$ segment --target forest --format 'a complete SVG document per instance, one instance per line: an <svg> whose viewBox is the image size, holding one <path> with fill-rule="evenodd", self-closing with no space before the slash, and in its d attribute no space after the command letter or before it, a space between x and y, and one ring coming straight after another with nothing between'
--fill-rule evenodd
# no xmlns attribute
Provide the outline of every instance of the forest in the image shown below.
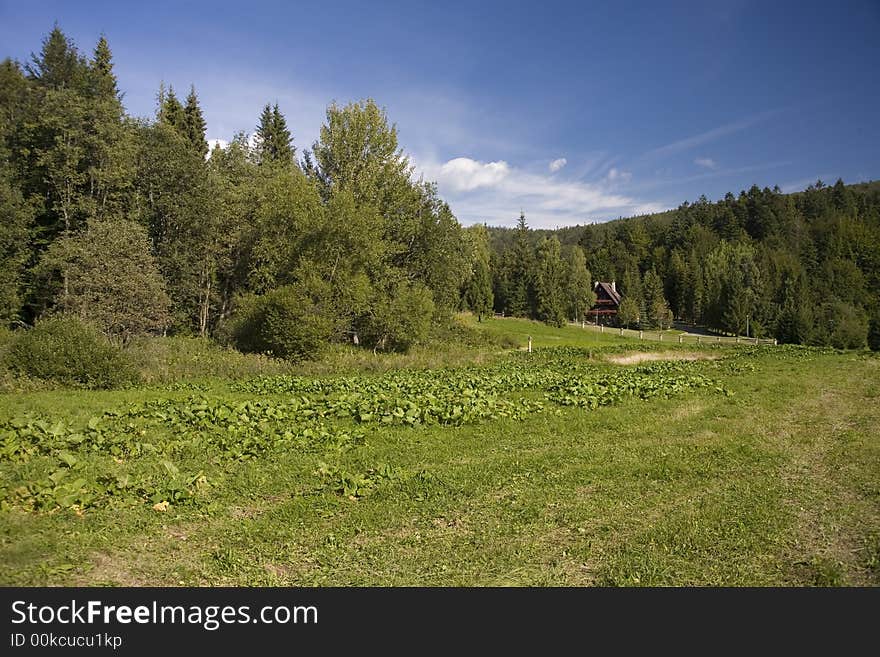
<svg viewBox="0 0 880 657"><path fill-rule="evenodd" d="M572 281L585 269L589 279L615 282L623 297L618 320L624 325L649 328L668 327L673 318L726 333L777 338L780 342L848 348L880 348L880 183L846 185L840 180L830 187L820 180L794 195L756 186L714 203L704 197L667 212L551 231L529 231L523 217L516 229L489 228L495 311L546 320L547 278ZM567 283L562 299L569 299L566 316L575 320L574 285ZM568 268L562 265L554 275L547 253L567 253Z"/></svg>
<svg viewBox="0 0 880 657"><path fill-rule="evenodd" d="M328 344L345 342L376 350L405 351L464 309L481 319L492 311L557 324L583 319L593 302L593 280L615 280L625 296L618 319L628 326L667 328L674 318L725 332L775 337L782 342L880 349L880 186L820 183L794 195L757 187L714 203L703 198L666 213L551 231L531 231L523 214L516 229L461 226L433 183L417 177L385 110L372 99L328 107L318 141L301 151L279 105L269 103L255 120L254 134L237 133L226 148L208 149L203 111L194 85L184 97L161 84L154 117L138 118L126 114L109 44L103 35L86 55L56 26L28 62L2 61L0 77L0 321L14 330L51 325L56 333L95 330L118 345L142 335L190 335L210 337L235 348L294 360L317 357Z"/></svg>

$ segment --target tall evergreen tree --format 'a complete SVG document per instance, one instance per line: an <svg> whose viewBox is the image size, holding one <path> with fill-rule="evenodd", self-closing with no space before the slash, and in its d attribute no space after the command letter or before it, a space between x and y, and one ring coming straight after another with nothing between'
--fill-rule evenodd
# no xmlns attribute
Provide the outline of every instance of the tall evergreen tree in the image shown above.
<svg viewBox="0 0 880 657"><path fill-rule="evenodd" d="M185 132L186 118L184 109L171 86L166 93L161 87L159 97L160 99L159 122L173 128L178 131L183 135Z"/></svg>
<svg viewBox="0 0 880 657"><path fill-rule="evenodd" d="M515 231L513 247L506 252L507 264L507 307L506 311L509 315L524 317L532 316L534 309L534 254L529 241L528 233L529 229L523 212L521 212Z"/></svg>
<svg viewBox="0 0 880 657"><path fill-rule="evenodd" d="M292 145L292 137L284 117L277 103L273 106L267 104L262 111L256 131L256 151L259 164L268 164L289 165L294 161L295 149Z"/></svg>
<svg viewBox="0 0 880 657"><path fill-rule="evenodd" d="M663 289L662 281L656 271L652 269L645 273L643 281L643 295L647 314L645 324L647 328L656 328L663 329L671 326L672 319L672 315L665 297Z"/></svg>
<svg viewBox="0 0 880 657"><path fill-rule="evenodd" d="M195 152L205 159L208 152L208 146L205 135L206 123L197 96L194 85L193 84L186 99L186 103L183 112L183 123L182 130Z"/></svg>
<svg viewBox="0 0 880 657"><path fill-rule="evenodd" d="M548 324L556 326L563 326L565 322L565 299L564 295L567 266L561 256L561 247L558 239L555 235L541 240L538 247L535 274L535 291L537 318Z"/></svg>
<svg viewBox="0 0 880 657"><path fill-rule="evenodd" d="M583 320L590 308L594 305L596 298L592 283L590 271L586 268L586 257L581 247L576 245L570 251L566 288L567 314L577 322Z"/></svg>
<svg viewBox="0 0 880 657"><path fill-rule="evenodd" d="M119 99L119 94L116 77L113 69L112 54L106 38L102 34L96 46L91 64L92 93L95 97L106 99Z"/></svg>
<svg viewBox="0 0 880 657"><path fill-rule="evenodd" d="M64 34L56 24L49 35L44 39L42 48L39 54L32 54L30 63L26 66L26 70L30 77L44 87L52 89L75 88L82 88L86 79L87 65L75 46Z"/></svg>

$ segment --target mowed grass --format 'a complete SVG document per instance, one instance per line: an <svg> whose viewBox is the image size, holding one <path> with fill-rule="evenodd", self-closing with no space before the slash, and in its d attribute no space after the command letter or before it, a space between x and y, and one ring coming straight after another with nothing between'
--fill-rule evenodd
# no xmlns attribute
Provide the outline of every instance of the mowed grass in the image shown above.
<svg viewBox="0 0 880 657"><path fill-rule="evenodd" d="M502 419L463 427L398 427L370 430L365 443L346 450L275 452L252 461L220 463L210 489L193 505L173 505L162 513L145 504L73 512L33 513L13 508L0 511L0 583L32 585L686 585L878 585L880 572L880 359L856 354L795 354L781 350L754 357L741 369L703 366L731 395L704 388L667 399L633 400L592 410L555 407L521 420ZM39 412L53 418L87 418L94 410L132 402L140 391L96 393L66 391L2 396L0 415ZM391 479L364 497L353 498L329 488L317 473L320 461L351 473L367 473L383 463L412 476ZM595 338L616 354L620 339L571 327L557 330L521 320L485 321L496 330L525 330L536 341L559 337L557 344L586 346ZM187 393L151 390L140 395L185 397ZM634 352L645 346L628 341Z"/></svg>

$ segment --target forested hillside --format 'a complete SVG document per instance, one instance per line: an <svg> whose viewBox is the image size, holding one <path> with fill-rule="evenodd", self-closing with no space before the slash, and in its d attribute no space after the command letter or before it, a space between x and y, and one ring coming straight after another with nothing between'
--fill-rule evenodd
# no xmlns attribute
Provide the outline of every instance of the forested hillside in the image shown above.
<svg viewBox="0 0 880 657"><path fill-rule="evenodd" d="M108 42L102 37L87 57L56 27L26 65L6 59L0 66L0 254L0 318L9 325L28 326L51 314L73 315L124 341L133 335L148 333L220 335L240 348L285 357L309 356L334 339L352 341L371 347L402 350L423 337L432 319L447 317L458 308L476 247L471 235L486 237L484 231L464 231L431 184L417 180L384 111L371 100L328 108L318 141L298 157L295 126L288 126L279 105L266 105L251 136L239 133L227 148L208 151L203 114L194 86L182 100L173 88L158 88L156 117L142 120L125 115ZM480 305L471 290L471 305Z"/></svg>
<svg viewBox="0 0 880 657"><path fill-rule="evenodd" d="M280 106L268 104L254 120L254 134L236 134L228 147L208 150L202 109L194 86L181 98L173 88L158 87L155 117L128 117L105 37L85 56L56 26L27 64L6 60L0 64L0 321L11 327L31 327L57 314L90 324L119 343L147 333L213 336L242 350L295 359L313 356L331 342L353 342L372 349L405 350L460 309L530 317L554 324L583 317L592 304L592 280L615 280L625 299L619 318L629 326L664 327L675 318L734 333L776 337L782 342L880 348L880 189L877 185L816 185L795 196L756 187L713 204L704 199L662 214L552 231L529 231L524 215L517 229L462 228L432 183L417 179L384 110L372 100L328 107L319 139L307 149L296 147L296 126L288 126Z"/></svg>
<svg viewBox="0 0 880 657"><path fill-rule="evenodd" d="M554 231L528 231L524 217L517 229L491 229L493 281L496 311L546 319L546 285L541 282L547 273L549 253L568 253L569 267L583 256L592 280L615 281L625 297L620 314L622 323L654 328L668 323L670 314L681 320L732 333L749 335L775 337L783 342L848 347L880 347L880 183L845 186L841 180L829 187L818 181L804 192L786 195L779 190L754 187L713 204L704 198L664 213ZM562 309L570 317L576 317L572 302Z"/></svg>

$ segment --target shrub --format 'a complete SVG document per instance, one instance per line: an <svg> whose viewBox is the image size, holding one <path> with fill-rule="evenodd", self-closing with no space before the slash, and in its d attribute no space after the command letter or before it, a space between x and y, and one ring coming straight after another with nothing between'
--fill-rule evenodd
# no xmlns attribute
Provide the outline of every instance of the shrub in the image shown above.
<svg viewBox="0 0 880 657"><path fill-rule="evenodd" d="M330 286L322 280L314 279L279 288L261 297L243 298L231 329L233 341L241 351L265 353L290 360L310 359L318 356L339 331L339 318L332 303Z"/></svg>
<svg viewBox="0 0 880 657"><path fill-rule="evenodd" d="M376 301L371 312L362 325L362 334L368 344L374 345L377 349L391 349L397 351L406 351L413 345L424 341L428 334L435 309L431 293L425 286L417 283L401 283L396 286L391 294Z"/></svg>
<svg viewBox="0 0 880 657"><path fill-rule="evenodd" d="M41 320L33 329L18 333L6 354L5 359L7 366L18 374L64 384L80 385L90 388L113 388L137 382L138 376L133 366L119 348L110 343L97 329L72 317L59 316Z"/></svg>
<svg viewBox="0 0 880 657"><path fill-rule="evenodd" d="M58 239L45 253L38 268L38 277L42 279L46 294L53 296L56 309L94 324L107 334L121 337L124 341L136 335L162 332L169 322L170 299L167 295L164 282L150 248L150 239L146 229L136 222L118 219L113 221L90 221L83 232ZM66 275L67 287L61 285Z"/></svg>

